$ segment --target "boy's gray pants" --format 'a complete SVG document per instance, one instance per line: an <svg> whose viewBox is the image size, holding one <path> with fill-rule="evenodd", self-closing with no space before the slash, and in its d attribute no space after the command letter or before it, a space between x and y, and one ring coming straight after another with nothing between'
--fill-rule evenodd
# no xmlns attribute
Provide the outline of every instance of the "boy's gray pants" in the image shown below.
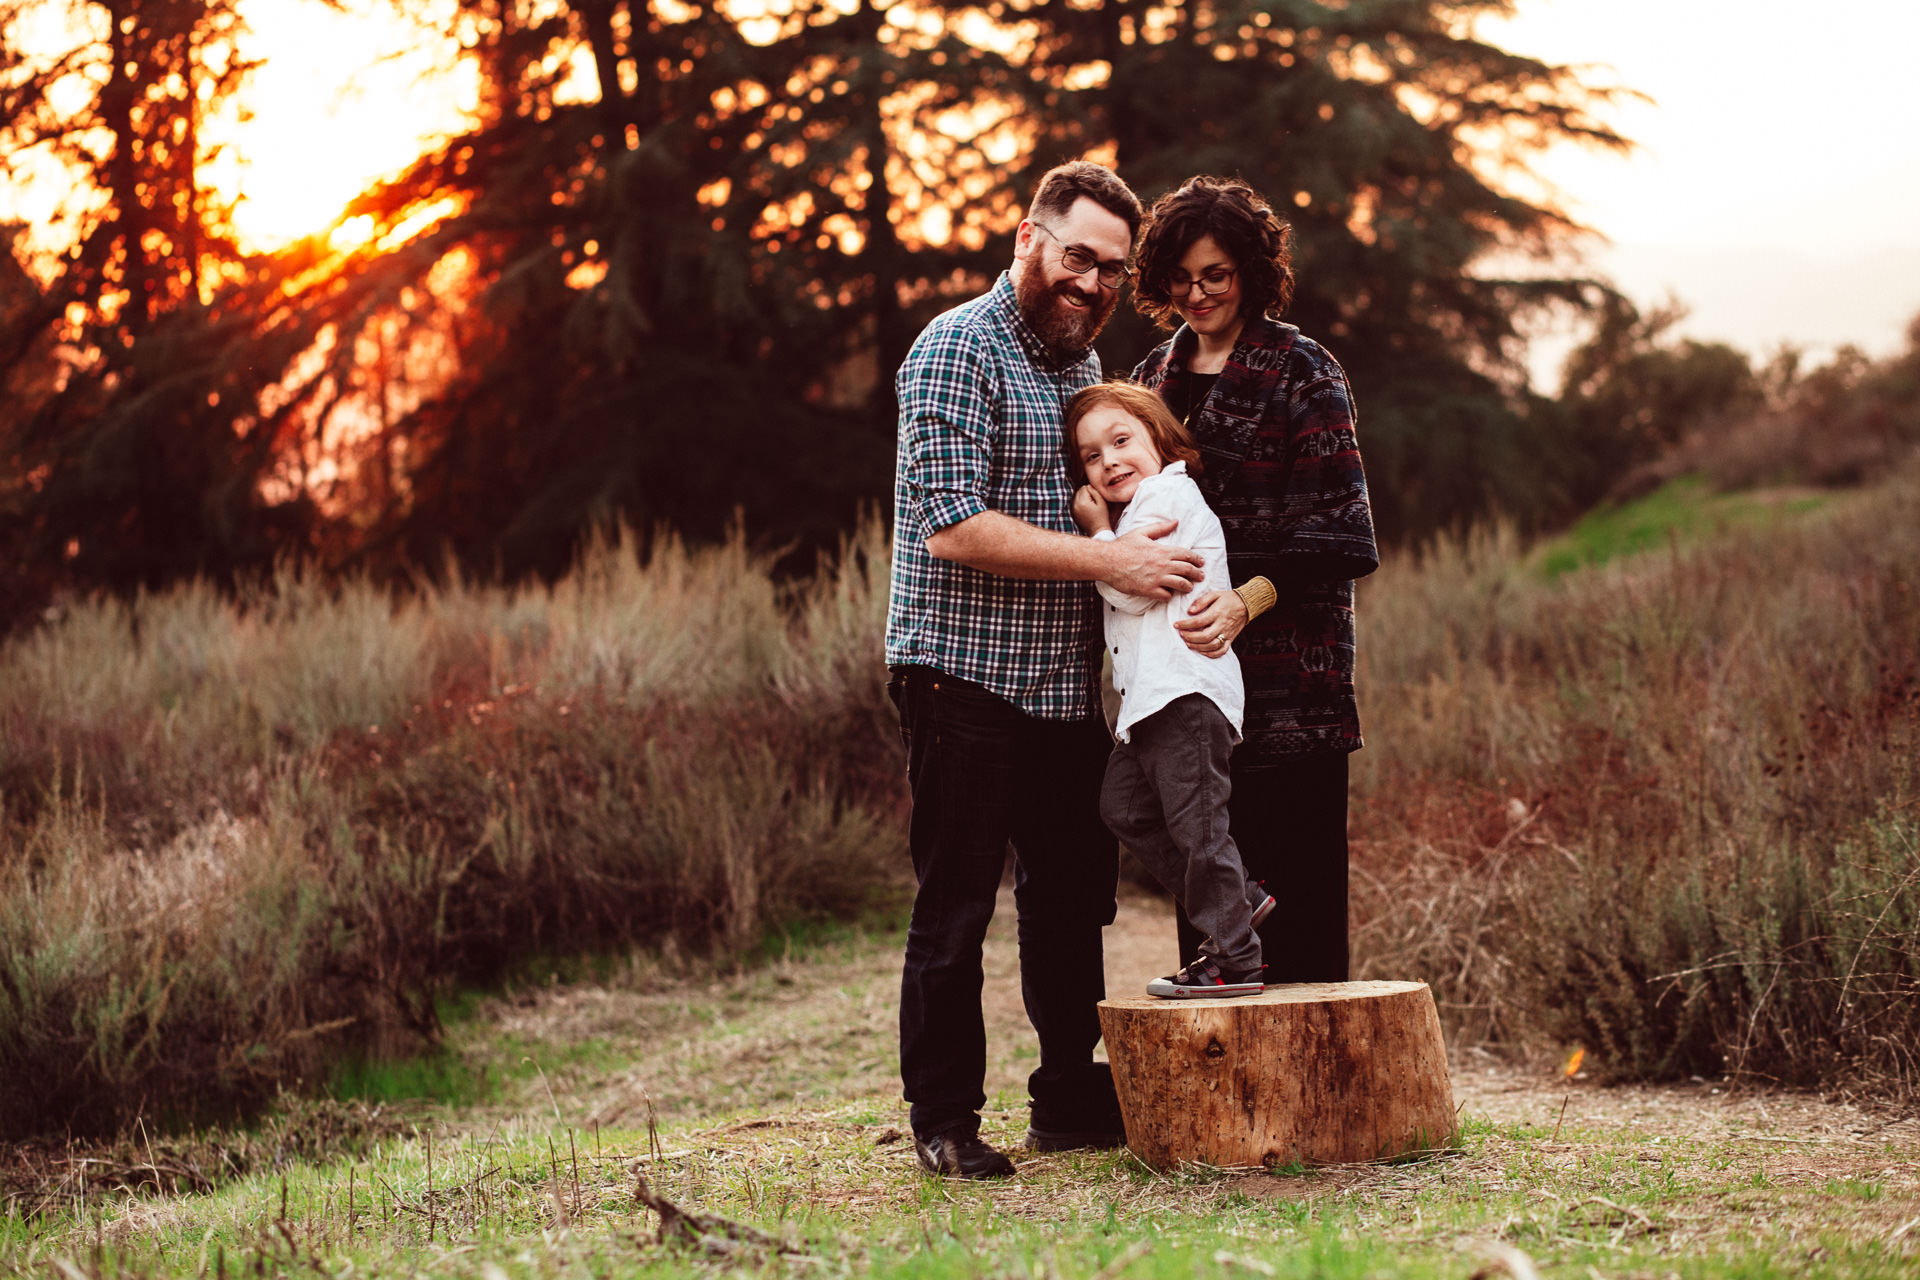
<svg viewBox="0 0 1920 1280"><path fill-rule="evenodd" d="M1214 939L1209 953L1224 971L1242 972L1262 967L1261 946L1250 924L1251 904L1265 899L1265 891L1248 881L1239 853L1229 833L1231 726L1212 700L1198 693L1183 696L1131 726L1130 741L1117 743L1107 765L1100 805L1102 819L1142 864L1177 898L1191 922Z"/></svg>

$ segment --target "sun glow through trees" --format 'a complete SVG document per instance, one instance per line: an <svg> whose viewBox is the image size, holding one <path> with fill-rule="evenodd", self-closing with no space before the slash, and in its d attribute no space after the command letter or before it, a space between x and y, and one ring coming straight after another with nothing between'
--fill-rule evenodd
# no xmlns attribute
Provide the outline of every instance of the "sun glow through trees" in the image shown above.
<svg viewBox="0 0 1920 1280"><path fill-rule="evenodd" d="M405 166L435 142L468 123L476 98L471 69L459 66L455 41L432 13L418 25L369 0L350 0L338 9L314 0L242 0L239 56L256 65L237 98L206 118L197 173L214 204L230 208L233 229L245 250L270 251L305 236L328 232L348 202L372 182ZM40 145L10 158L15 169L0 196L0 221L20 220L33 230L27 245L35 252L65 252L96 195L82 186L48 147ZM15 31L29 64L50 66L101 36L102 12L92 7L28 0ZM84 60L50 96L83 102L101 68Z"/></svg>
<svg viewBox="0 0 1920 1280"><path fill-rule="evenodd" d="M243 92L240 107L215 121L212 131L223 146L207 173L216 190L237 198L234 226L249 248L268 249L329 228L349 201L378 178L402 168L440 138L463 127L476 100L471 76L457 69L453 38L399 18L390 7L360 3L338 11L311 0L247 0L241 10L250 31L244 48L263 63Z"/></svg>

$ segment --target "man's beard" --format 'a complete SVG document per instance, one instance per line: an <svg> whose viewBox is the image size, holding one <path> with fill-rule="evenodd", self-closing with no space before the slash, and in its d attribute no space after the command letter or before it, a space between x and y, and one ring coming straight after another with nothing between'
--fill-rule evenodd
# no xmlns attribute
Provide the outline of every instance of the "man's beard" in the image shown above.
<svg viewBox="0 0 1920 1280"><path fill-rule="evenodd" d="M1101 288L1089 306L1074 308L1064 300L1064 296L1075 292L1072 281L1062 281L1052 286L1046 285L1041 271L1030 266L1016 283L1016 299L1023 317L1049 351L1062 356L1080 352L1089 347L1112 313L1118 297L1117 291Z"/></svg>

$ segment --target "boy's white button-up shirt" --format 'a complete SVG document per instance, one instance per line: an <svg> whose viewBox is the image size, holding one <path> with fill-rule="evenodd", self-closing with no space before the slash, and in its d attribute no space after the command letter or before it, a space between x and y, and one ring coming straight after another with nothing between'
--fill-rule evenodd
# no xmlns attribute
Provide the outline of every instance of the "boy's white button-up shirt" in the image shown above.
<svg viewBox="0 0 1920 1280"><path fill-rule="evenodd" d="M1172 624L1184 616L1195 593L1231 589L1223 528L1181 461L1141 481L1113 531L1094 535L1103 541L1124 534L1146 520L1172 519L1177 525L1163 540L1195 550L1204 560L1205 579L1190 592L1164 602L1128 595L1103 582L1095 584L1102 598L1105 637L1112 663L1114 686L1123 699L1114 732L1120 741L1130 741L1131 726L1182 696L1197 692L1211 698L1231 725L1238 742L1244 718L1244 689L1238 658L1230 651L1215 659L1192 651Z"/></svg>

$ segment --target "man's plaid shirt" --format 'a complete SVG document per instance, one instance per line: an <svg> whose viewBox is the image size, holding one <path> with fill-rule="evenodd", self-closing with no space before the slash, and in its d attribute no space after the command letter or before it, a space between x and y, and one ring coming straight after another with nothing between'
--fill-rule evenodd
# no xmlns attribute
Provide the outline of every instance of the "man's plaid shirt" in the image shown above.
<svg viewBox="0 0 1920 1280"><path fill-rule="evenodd" d="M1099 358L1091 352L1063 361L1052 358L1020 314L1010 275L1003 273L989 292L937 317L917 339L897 377L899 420L892 582L885 650L889 665L921 664L982 685L1035 717L1075 720L1098 712L1099 617L1093 588L1087 583L1004 578L930 556L924 542L930 534L990 509L1056 532L1075 534L1061 440L1063 407L1073 394L1101 378Z"/></svg>

